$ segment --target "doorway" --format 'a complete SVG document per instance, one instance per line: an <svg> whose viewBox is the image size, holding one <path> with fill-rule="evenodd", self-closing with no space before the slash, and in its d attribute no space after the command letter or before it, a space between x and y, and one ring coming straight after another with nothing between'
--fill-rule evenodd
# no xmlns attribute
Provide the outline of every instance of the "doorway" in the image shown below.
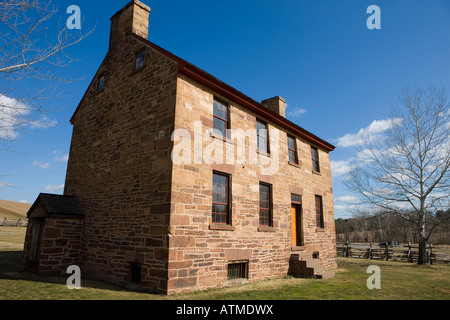
<svg viewBox="0 0 450 320"><path fill-rule="evenodd" d="M292 246L304 246L303 236L302 219L302 208L301 204L296 203L292 203L291 211L292 219Z"/></svg>
<svg viewBox="0 0 450 320"><path fill-rule="evenodd" d="M38 263L38 259L41 239L41 237L45 221L45 219L34 218L32 222L31 241L30 250L28 254L28 266L32 268L37 267Z"/></svg>

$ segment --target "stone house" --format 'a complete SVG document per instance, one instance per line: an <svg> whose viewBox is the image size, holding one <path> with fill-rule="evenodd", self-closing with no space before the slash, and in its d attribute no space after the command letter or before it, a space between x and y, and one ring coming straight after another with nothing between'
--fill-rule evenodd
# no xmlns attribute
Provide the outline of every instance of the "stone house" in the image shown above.
<svg viewBox="0 0 450 320"><path fill-rule="evenodd" d="M132 1L111 18L111 30L109 50L72 118L73 130L64 195L40 195L28 213L29 220L23 260L24 268L45 275L64 275L68 266L74 264L80 266L83 277L102 279L123 286L137 287L153 292L172 294L225 286L237 282L256 281L289 275L325 278L334 275L328 270L336 267L335 230L329 152L335 150L333 146L285 118L285 101L278 96L259 103L202 70L147 40L150 8L138 1Z"/></svg>

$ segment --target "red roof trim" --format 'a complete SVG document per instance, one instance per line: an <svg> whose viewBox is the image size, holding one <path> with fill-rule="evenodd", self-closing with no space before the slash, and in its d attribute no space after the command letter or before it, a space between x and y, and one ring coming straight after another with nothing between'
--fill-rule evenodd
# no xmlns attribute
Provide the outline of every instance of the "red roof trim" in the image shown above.
<svg viewBox="0 0 450 320"><path fill-rule="evenodd" d="M273 112L254 100L204 71L164 49L145 39L135 34L132 34L133 37L178 63L178 72L210 88L214 91L246 108L267 120L279 125L294 134L317 146L329 151L333 151L335 147L302 128L285 118ZM75 116L86 95L87 91L81 101L71 120L72 125ZM91 83L90 87L95 79L95 76Z"/></svg>
<svg viewBox="0 0 450 320"><path fill-rule="evenodd" d="M204 71L149 41L135 34L131 34L137 39L178 63L178 72L210 88L214 91L246 108L267 120L277 124L295 134L303 138L311 143L320 147L328 151L333 151L336 147L321 139L290 121L266 108L259 103L221 81Z"/></svg>

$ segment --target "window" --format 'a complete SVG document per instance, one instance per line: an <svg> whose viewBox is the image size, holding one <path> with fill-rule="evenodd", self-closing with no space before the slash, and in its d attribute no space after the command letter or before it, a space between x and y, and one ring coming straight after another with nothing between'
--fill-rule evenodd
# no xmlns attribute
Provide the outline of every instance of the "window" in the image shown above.
<svg viewBox="0 0 450 320"><path fill-rule="evenodd" d="M298 157L297 152L296 139L293 137L288 135L287 138L288 148L289 158L289 162L293 163L298 164Z"/></svg>
<svg viewBox="0 0 450 320"><path fill-rule="evenodd" d="M291 202L295 204L302 204L302 196L297 194L291 194Z"/></svg>
<svg viewBox="0 0 450 320"><path fill-rule="evenodd" d="M260 183L259 191L260 195L259 222L260 226L266 226L271 227L272 225L272 216L271 193L271 185Z"/></svg>
<svg viewBox="0 0 450 320"><path fill-rule="evenodd" d="M323 209L322 197L317 195L315 197L316 221L316 227L319 228L324 228L324 224Z"/></svg>
<svg viewBox="0 0 450 320"><path fill-rule="evenodd" d="M318 149L315 147L311 147L312 165L313 171L318 172L320 172L319 158Z"/></svg>
<svg viewBox="0 0 450 320"><path fill-rule="evenodd" d="M102 91L104 88L104 81L105 77L104 76L100 76L98 82L98 91Z"/></svg>
<svg viewBox="0 0 450 320"><path fill-rule="evenodd" d="M142 68L144 65L145 67L145 49L137 53L135 60L135 70Z"/></svg>
<svg viewBox="0 0 450 320"><path fill-rule="evenodd" d="M245 262L241 263L232 263L228 264L228 269L227 280L247 279L248 277L248 262Z"/></svg>
<svg viewBox="0 0 450 320"><path fill-rule="evenodd" d="M230 186L229 182L230 178L228 175L217 173L213 173L213 177L212 212L212 224L221 224L230 225L230 194L229 190Z"/></svg>
<svg viewBox="0 0 450 320"><path fill-rule="evenodd" d="M268 132L267 125L266 123L259 120L258 119L256 124L257 128L257 146L258 150L268 154L270 153L268 139Z"/></svg>
<svg viewBox="0 0 450 320"><path fill-rule="evenodd" d="M226 130L229 129L228 124L228 112L229 108L226 104L219 101L215 99L214 101L213 122L213 126L214 132L226 137Z"/></svg>

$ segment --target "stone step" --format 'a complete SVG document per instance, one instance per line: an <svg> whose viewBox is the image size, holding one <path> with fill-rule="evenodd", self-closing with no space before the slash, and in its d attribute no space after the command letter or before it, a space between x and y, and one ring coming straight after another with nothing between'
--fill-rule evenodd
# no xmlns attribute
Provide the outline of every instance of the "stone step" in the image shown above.
<svg viewBox="0 0 450 320"><path fill-rule="evenodd" d="M290 259L291 269L292 274L297 277L313 277L317 279L328 279L334 277L335 273L331 271L327 271L327 268L321 264L319 259L313 259L310 257L307 259L303 259L296 253L291 255Z"/></svg>
<svg viewBox="0 0 450 320"><path fill-rule="evenodd" d="M325 272L319 273L314 275L316 279L322 279L324 280L332 278L335 276L335 272L331 271L323 271Z"/></svg>

